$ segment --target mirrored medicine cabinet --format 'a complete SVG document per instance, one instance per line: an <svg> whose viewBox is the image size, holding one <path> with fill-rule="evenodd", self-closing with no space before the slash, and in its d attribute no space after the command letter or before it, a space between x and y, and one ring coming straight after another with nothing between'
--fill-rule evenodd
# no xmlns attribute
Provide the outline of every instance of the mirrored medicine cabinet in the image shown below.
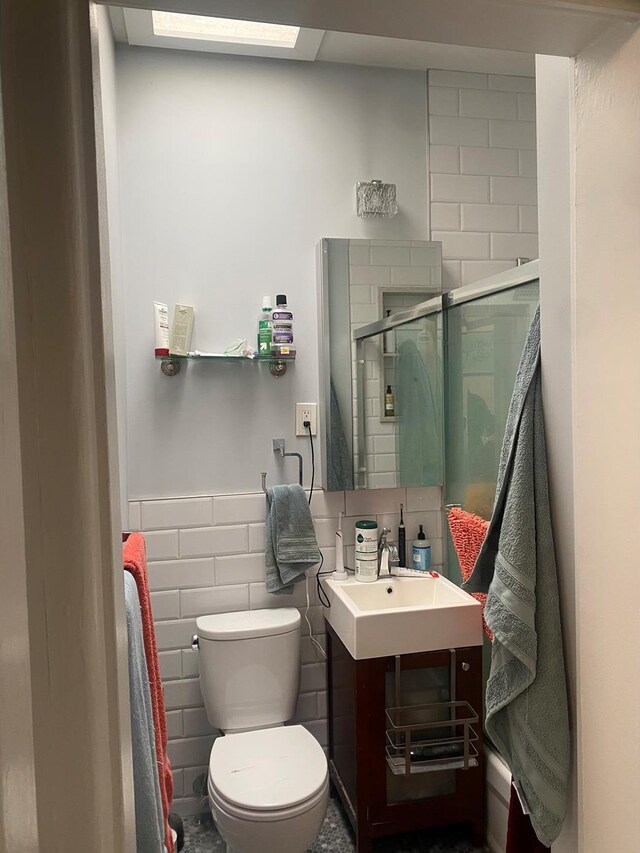
<svg viewBox="0 0 640 853"><path fill-rule="evenodd" d="M328 491L441 485L443 481L443 357L442 256L440 242L348 239L322 239L318 248L319 291L321 324L320 361L321 416L323 420L325 480Z"/></svg>

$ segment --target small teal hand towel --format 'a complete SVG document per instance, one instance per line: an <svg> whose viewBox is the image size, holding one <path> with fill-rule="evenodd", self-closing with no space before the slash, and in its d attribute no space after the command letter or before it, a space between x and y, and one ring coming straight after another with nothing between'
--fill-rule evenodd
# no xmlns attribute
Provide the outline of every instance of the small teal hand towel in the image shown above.
<svg viewBox="0 0 640 853"><path fill-rule="evenodd" d="M309 568L321 560L310 510L304 490L298 485L280 485L268 490L265 537L266 590L271 593L291 593L295 582L302 579Z"/></svg>

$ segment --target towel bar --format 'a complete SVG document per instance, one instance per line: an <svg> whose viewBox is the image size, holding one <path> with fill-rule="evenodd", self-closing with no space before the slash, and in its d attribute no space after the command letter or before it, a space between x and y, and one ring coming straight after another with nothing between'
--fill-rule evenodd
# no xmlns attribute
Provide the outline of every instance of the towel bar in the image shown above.
<svg viewBox="0 0 640 853"><path fill-rule="evenodd" d="M297 457L298 461L298 481L300 486L303 487L303 458L301 454L296 452L285 452L285 441L283 437L278 439L273 439L273 451L280 454L281 458L288 457ZM267 473L263 471L261 475L262 481L262 491L267 495L267 487L266 483Z"/></svg>

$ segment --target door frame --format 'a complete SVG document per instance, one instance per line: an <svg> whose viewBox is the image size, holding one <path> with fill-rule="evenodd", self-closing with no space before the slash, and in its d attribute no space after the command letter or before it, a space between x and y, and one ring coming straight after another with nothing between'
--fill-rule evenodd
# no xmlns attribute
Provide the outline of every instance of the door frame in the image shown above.
<svg viewBox="0 0 640 853"><path fill-rule="evenodd" d="M4 144L0 149L0 244L2 343L0 486L3 574L8 583L0 607L1 701L10 696L12 712L0 732L0 761L21 783L19 804L13 789L0 782L0 850L33 851L39 830L41 852L68 849L132 853L135 844L126 647L121 565L114 376L111 342L103 153L96 114L96 6L87 0L1 0L0 59ZM622 498L632 510L640 503L637 489L619 477L637 418L634 356L640 364L640 335L629 341L629 357L623 364L605 352L604 361L630 393L630 414L615 432L621 448L607 448L607 420L597 416L587 375L594 366L588 329L603 313L598 291L608 268L616 271L621 297L640 260L596 215L599 203L611 210L626 178L637 188L636 148L614 139L618 177L608 189L593 153L593 139L603 137L598 102L588 97L606 95L607 78L619 85L619 62L627 59L640 14L636 0L532 3L513 0L493 4L496 10L561 16L594 13L616 28L582 50L564 84L572 95L568 144L575 154L572 199L566 210L571 244L562 248L569 257L570 358L571 408L564 415L574 466L559 490L579 488L581 496L562 532L577 543L576 562L596 555L625 561L625 582L637 590L629 568L630 551L640 546L634 533L615 546L623 528L607 510L604 529L591 493L600 487L608 464L617 468L603 492L608 502ZM567 576L575 602L577 691L587 724L594 728L598 710L619 694L619 677L625 673L625 690L640 696L640 670L633 653L622 654L611 619L634 600L628 589L602 596L587 573L570 566ZM401 37L408 20L422 13L422 26L440 15L439 34L451 32L450 0L404 0L399 14L397 4L363 2L311 4L297 0L218 0L156 0L154 7L184 11L254 10L255 17L309 25L309 15L323 13L323 23L362 32L376 30ZM606 739L577 737L584 768L578 790L577 820L583 853L605 849L590 840L609 828L608 845L615 846L616 824L596 802L593 780L584 788L584 775L596 771L592 760L621 732L621 724L610 728ZM635 139L640 137L640 119L633 92L616 90L612 115ZM619 655L610 673L593 659L603 647ZM640 816L626 813L629 833L640 834ZM596 258L590 249L600 230L606 237ZM627 335L630 321L620 311L615 317ZM607 333L598 329L597 344L606 348ZM635 731L628 755L640 752ZM153 4L139 0L128 4L147 9ZM596 605L605 596L609 600L600 613ZM483 26L476 37L487 42Z"/></svg>

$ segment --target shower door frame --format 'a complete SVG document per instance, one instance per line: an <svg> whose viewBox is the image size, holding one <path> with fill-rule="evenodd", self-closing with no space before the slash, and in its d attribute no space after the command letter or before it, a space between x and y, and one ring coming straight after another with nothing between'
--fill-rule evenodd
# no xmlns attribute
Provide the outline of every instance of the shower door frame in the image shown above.
<svg viewBox="0 0 640 853"><path fill-rule="evenodd" d="M472 301L539 280L539 261L536 259L492 276L447 292L444 296L444 310Z"/></svg>

